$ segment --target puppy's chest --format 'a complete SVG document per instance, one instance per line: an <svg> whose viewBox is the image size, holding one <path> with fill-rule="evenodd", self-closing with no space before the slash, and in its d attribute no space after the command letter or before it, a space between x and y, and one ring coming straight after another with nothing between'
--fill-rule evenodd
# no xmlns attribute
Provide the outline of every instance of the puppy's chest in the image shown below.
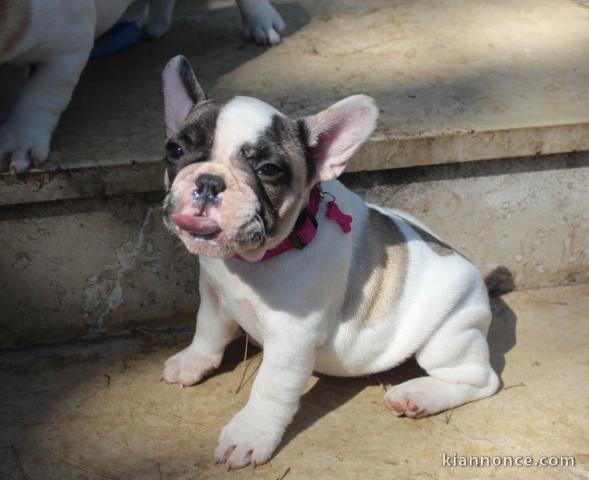
<svg viewBox="0 0 589 480"><path fill-rule="evenodd" d="M263 344L263 337L267 329L264 320L267 316L261 310L259 300L251 296L243 296L223 290L219 296L222 307L226 309L231 316L241 327L245 331L256 340L259 344Z"/></svg>
<svg viewBox="0 0 589 480"><path fill-rule="evenodd" d="M212 287L218 297L220 307L226 311L231 317L235 321L249 334L253 337L261 344L263 335L266 329L264 322L267 315L264 311L264 305L258 293L247 285L240 282L223 271L208 271L210 282Z"/></svg>

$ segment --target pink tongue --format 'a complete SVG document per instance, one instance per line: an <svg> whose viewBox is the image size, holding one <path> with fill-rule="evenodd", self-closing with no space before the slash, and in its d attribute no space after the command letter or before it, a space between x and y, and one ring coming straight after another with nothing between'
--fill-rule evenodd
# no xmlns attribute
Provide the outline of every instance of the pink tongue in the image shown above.
<svg viewBox="0 0 589 480"><path fill-rule="evenodd" d="M205 217L198 217L186 214L172 214L170 218L178 227L190 233L201 235L210 235L220 230L219 225L212 219Z"/></svg>

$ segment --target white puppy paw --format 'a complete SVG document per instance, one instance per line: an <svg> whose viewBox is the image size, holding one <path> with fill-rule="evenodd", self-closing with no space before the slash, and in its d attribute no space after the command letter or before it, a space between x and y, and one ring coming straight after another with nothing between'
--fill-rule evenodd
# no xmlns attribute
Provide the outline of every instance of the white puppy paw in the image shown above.
<svg viewBox="0 0 589 480"><path fill-rule="evenodd" d="M412 379L393 388L386 393L384 399L385 406L399 415L404 415L413 419L435 414L441 411L457 407L467 402L486 397L493 394L497 389L499 381L495 373L489 369L488 382L481 386L466 383L445 381L430 376L426 376ZM479 375L475 380L481 380Z"/></svg>
<svg viewBox="0 0 589 480"><path fill-rule="evenodd" d="M22 128L14 127L8 122L0 126L0 170L8 170L18 173L26 171L34 165L39 166L45 162L49 157L51 134L47 132L36 131L31 133L28 128Z"/></svg>
<svg viewBox="0 0 589 480"><path fill-rule="evenodd" d="M248 414L246 407L235 415L229 423L225 426L221 432L218 445L215 451L215 456L217 463L224 463L228 469L241 468L250 465L256 466L267 462L280 442L283 432L281 428L273 428L268 424L268 420L262 420L257 415Z"/></svg>
<svg viewBox="0 0 589 480"><path fill-rule="evenodd" d="M276 45L281 42L281 32L285 29L285 25L281 16L267 0L241 0L240 5L242 14L243 28L243 35L246 40L250 40L262 45Z"/></svg>
<svg viewBox="0 0 589 480"><path fill-rule="evenodd" d="M429 390L429 383L426 378L418 378L406 382L394 387L387 392L384 397L385 406L391 410L399 416L403 415L412 418L420 418L435 413L440 410L435 405L435 399L431 396L437 392Z"/></svg>
<svg viewBox="0 0 589 480"><path fill-rule="evenodd" d="M188 386L196 384L200 381L208 374L215 370L219 365L221 360L220 356L216 357L205 356L193 347L189 346L168 359L165 363L161 379L168 383L177 383L183 386Z"/></svg>

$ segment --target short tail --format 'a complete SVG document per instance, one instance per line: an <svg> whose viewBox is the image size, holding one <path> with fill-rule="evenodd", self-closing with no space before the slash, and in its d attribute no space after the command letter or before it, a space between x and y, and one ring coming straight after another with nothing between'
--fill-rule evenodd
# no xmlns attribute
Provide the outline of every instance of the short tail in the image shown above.
<svg viewBox="0 0 589 480"><path fill-rule="evenodd" d="M493 297L498 296L512 291L515 289L512 272L507 267L503 266L499 266L487 274L484 280L490 296Z"/></svg>

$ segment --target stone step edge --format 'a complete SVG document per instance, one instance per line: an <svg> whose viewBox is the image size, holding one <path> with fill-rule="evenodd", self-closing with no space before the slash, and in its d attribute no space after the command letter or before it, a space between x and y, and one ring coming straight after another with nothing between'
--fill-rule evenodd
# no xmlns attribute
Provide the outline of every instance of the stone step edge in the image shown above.
<svg viewBox="0 0 589 480"><path fill-rule="evenodd" d="M589 151L589 123L485 131L454 132L431 135L395 137L377 133L351 159L345 172L350 173L486 160ZM98 165L83 161L72 164L55 164L50 162L42 169L35 169L24 174L0 173L0 206L34 203L134 193L143 193L163 190L164 163L159 158L139 161L116 160Z"/></svg>

